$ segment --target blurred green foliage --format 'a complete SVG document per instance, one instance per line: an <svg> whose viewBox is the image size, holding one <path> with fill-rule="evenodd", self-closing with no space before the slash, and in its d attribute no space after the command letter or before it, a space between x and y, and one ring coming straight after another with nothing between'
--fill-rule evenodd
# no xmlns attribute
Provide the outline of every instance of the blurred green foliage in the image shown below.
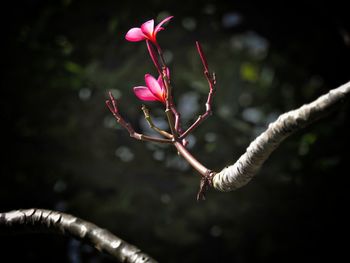
<svg viewBox="0 0 350 263"><path fill-rule="evenodd" d="M236 161L252 140L283 112L300 106L348 80L349 47L346 43L345 10L338 6L283 4L270 8L267 3L216 1L188 1L186 5L153 0L135 3L115 1L93 2L66 0L56 2L30 1L14 4L6 10L12 18L4 18L4 51L5 73L2 82L1 110L4 158L1 166L0 211L33 207L61 210L93 222L110 230L163 262L242 262L275 260L294 261L303 258L314 261L328 257L345 255L340 238L347 225L344 219L347 205L346 168L349 157L347 151L349 128L349 102L342 106L340 110L289 138L270 158L256 178L244 188L231 193L208 192L207 201L197 203L195 198L199 182L197 174L170 147L133 141L115 122L103 103L109 90L119 99L121 113L140 131L151 133L142 118L141 104L132 93L132 86L144 85L144 73L156 74L143 43L127 43L124 39L125 31L151 18L160 18L170 14L176 16L158 36L170 66L175 95L186 128L203 111L208 89L194 43L198 39L202 44L212 70L216 72L218 82L214 105L214 115L190 136L191 152L209 167L217 171ZM110 258L75 240L43 235L30 236L0 236L3 258L10 258L14 261L39 262L112 262ZM165 121L160 104L152 103L149 108L161 127Z"/></svg>

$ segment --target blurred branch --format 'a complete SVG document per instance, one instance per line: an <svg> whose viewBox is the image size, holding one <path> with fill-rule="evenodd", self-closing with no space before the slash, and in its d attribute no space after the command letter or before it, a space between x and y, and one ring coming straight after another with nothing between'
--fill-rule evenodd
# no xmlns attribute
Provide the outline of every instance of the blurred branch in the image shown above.
<svg viewBox="0 0 350 263"><path fill-rule="evenodd" d="M290 135L322 117L340 104L346 97L350 96L350 82L348 82L343 85L335 89L331 90L326 94L320 97L314 101L299 108L285 113L279 116L277 120L269 125L268 129L256 138L249 146L244 154L240 157L236 163L224 169L213 177L213 185L215 189L222 191L230 191L241 187L248 183L257 172L273 151L278 147L280 143Z"/></svg>
<svg viewBox="0 0 350 263"><path fill-rule="evenodd" d="M22 230L28 230L36 232L47 231L71 236L75 238L86 242L92 245L97 249L110 255L121 262L135 263L148 262L157 262L153 259L139 250L139 249L114 235L108 231L97 226L91 223L78 218L71 215L55 211L40 209L28 209L24 210L18 210L2 213L0 213L0 225L1 233L4 233L3 228L8 229L13 233L15 233L13 229L22 228Z"/></svg>

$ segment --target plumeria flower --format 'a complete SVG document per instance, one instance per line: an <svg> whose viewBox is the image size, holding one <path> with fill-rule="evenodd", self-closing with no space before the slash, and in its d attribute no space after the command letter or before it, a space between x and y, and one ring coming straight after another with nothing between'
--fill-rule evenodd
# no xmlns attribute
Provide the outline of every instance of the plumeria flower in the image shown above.
<svg viewBox="0 0 350 263"><path fill-rule="evenodd" d="M127 41L136 42L144 40L149 40L155 44L157 45L156 34L160 31L165 29L161 26L168 21L173 18L173 16L169 16L163 20L154 28L154 21L153 19L146 22L142 24L140 28L131 28L127 33L125 37Z"/></svg>
<svg viewBox="0 0 350 263"><path fill-rule="evenodd" d="M150 74L146 74L145 76L145 80L146 86L138 86L133 88L135 94L140 100L147 101L159 101L165 104L166 102L166 89L164 86L163 80L161 76L159 76L157 80L151 75ZM169 79L169 72L167 69L167 75Z"/></svg>

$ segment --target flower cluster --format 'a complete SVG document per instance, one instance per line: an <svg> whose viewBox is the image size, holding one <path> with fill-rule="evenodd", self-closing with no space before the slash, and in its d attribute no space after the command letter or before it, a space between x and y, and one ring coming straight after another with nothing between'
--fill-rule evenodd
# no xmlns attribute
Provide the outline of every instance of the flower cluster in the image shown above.
<svg viewBox="0 0 350 263"><path fill-rule="evenodd" d="M150 74L145 74L145 80L146 86L138 86L133 88L135 94L140 100L147 101L159 101L166 105L167 92L162 75L160 74L157 80ZM156 38L158 32L164 29L162 25L174 17L170 16L163 20L154 28L154 19L150 20L142 24L140 28L131 28L125 36L125 39L131 42L138 42L144 40L149 41L154 44L159 52L160 54L161 50ZM156 56L152 53L152 49L148 49L153 60L156 60ZM166 68L166 75L169 80L169 70L170 69ZM156 67L160 67L158 62L159 61L155 62ZM158 68L159 72L162 71Z"/></svg>
<svg viewBox="0 0 350 263"><path fill-rule="evenodd" d="M109 93L110 99L105 102L118 123L122 126L129 132L130 136L138 140L151 142L171 144L176 148L178 153L184 157L202 176L198 195L196 199L204 198L204 193L208 186L212 185L212 179L215 173L204 166L190 154L186 147L187 143L186 137L208 117L212 114L211 107L214 91L214 87L216 83L214 74L209 74L208 64L200 44L196 41L196 46L204 69L204 73L209 85L209 92L206 104L206 111L198 117L194 123L185 130L181 129L181 124L180 115L177 110L172 95L172 87L170 83L170 72L164 59L162 50L157 40L157 34L164 29L163 25L174 17L170 16L160 22L158 25L154 26L154 19L150 20L142 24L140 28L136 27L130 29L125 35L125 39L131 42L146 41L148 51L153 63L157 70L159 75L157 79L150 74L145 74L145 86L137 86L133 88L134 93L141 101L160 101L165 107L165 112L169 125L170 131L163 130L155 126L151 118L149 110L144 105L142 108L146 120L152 129L156 131L162 138L145 135L136 132L130 123L126 122L119 112L117 102L111 93Z"/></svg>

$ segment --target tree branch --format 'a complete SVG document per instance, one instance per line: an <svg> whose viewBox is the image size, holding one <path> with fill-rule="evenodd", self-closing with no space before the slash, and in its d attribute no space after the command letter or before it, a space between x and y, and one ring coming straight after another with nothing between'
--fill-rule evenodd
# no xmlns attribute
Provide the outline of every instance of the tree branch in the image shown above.
<svg viewBox="0 0 350 263"><path fill-rule="evenodd" d="M335 89L331 90L326 94L320 97L314 101L299 108L282 114L277 120L269 125L268 129L256 138L249 146L244 154L240 157L236 163L224 169L213 177L213 185L215 189L222 191L231 191L241 187L248 183L257 172L273 151L278 147L280 143L290 135L313 122L328 113L340 103L345 97L350 96L350 82L348 82L343 85Z"/></svg>
<svg viewBox="0 0 350 263"><path fill-rule="evenodd" d="M100 251L108 254L112 256L116 259L121 262L136 263L147 262L151 263L156 261L149 256L140 251L139 249L114 235L108 231L97 226L91 223L78 218L71 215L55 211L40 209L27 209L25 210L18 210L2 213L0 213L0 227L11 228L24 226L36 231L47 230L54 233L58 233L71 236L77 239L85 241L93 246Z"/></svg>

